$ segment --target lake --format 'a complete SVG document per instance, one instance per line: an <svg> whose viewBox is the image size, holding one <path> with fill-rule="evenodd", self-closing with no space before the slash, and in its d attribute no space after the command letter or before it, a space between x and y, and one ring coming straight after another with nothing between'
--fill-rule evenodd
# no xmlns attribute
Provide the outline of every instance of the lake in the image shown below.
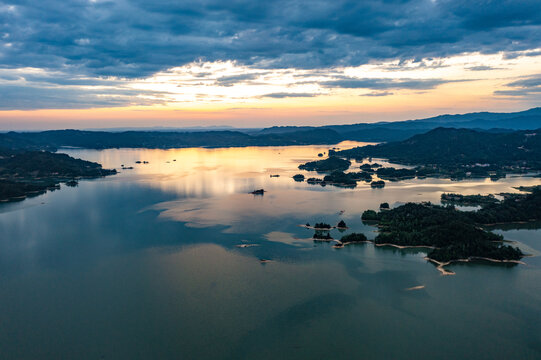
<svg viewBox="0 0 541 360"><path fill-rule="evenodd" d="M420 250L402 250L363 244L334 249L331 244L312 241L313 232L298 225L319 222L334 224L343 219L350 228L345 232L330 231L335 238L351 232L361 232L374 239L376 228L362 224L360 216L365 209L377 209L382 201L394 206L410 201L431 201L438 204L442 192L459 192L464 194L516 192L512 186L541 184L541 179L509 176L501 180L478 179L458 182L444 179L418 179L386 183L385 189L373 189L365 183L350 189L296 182L290 177L299 172L297 165L316 159L329 148L320 146L205 149L195 148L164 150L135 149L85 150L61 150L72 156L99 162L106 168L135 167L106 178L80 181L76 188L67 187L19 202L0 205L0 358L5 359L461 359L541 359L541 230L509 227L496 230L532 256L524 259L526 265L457 264L449 267L456 275L442 276ZM249 193L261 187L267 191L263 196ZM342 143L337 147L350 148L357 143Z"/></svg>

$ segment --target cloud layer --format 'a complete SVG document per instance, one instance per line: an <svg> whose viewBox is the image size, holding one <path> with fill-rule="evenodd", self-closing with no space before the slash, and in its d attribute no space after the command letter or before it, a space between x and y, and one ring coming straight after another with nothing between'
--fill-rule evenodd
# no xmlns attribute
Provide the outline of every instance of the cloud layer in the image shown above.
<svg viewBox="0 0 541 360"><path fill-rule="evenodd" d="M538 70L526 70L522 63L534 68L541 58L541 14L539 0L280 0L266 1L244 0L68 0L0 0L0 110L76 109L143 106L175 107L216 104L251 106L270 103L321 104L330 97L344 105L360 102L382 103L406 95L436 92L458 86L486 89L485 96L515 101L522 98L534 104L540 93ZM492 79L481 86L475 82Z"/></svg>
<svg viewBox="0 0 541 360"><path fill-rule="evenodd" d="M323 68L339 66L356 66L375 60L404 59L448 56L471 51L486 53L523 51L540 47L541 31L541 13L538 0L468 0L278 0L274 1L224 0L179 1L173 0L43 0L39 1L21 0L12 2L0 0L0 65L13 68L28 67L69 70L80 74L136 78L201 59L205 61L232 60L262 68Z"/></svg>

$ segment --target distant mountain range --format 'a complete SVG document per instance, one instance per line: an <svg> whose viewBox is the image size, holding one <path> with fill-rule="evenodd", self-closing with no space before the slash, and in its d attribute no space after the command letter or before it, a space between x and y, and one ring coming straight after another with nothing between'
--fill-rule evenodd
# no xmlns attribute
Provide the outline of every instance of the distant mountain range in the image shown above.
<svg viewBox="0 0 541 360"><path fill-rule="evenodd" d="M266 128L260 131L259 134L280 134L316 128L321 128L334 130L346 140L373 142L384 142L404 140L414 135L424 133L432 129L439 127L466 128L484 130L490 130L494 132L503 132L513 130L537 129L541 127L541 106L524 111L509 113L499 113L485 112L451 115L444 115L423 119L392 122L364 123L348 125L336 125L317 127L299 127L291 126Z"/></svg>
<svg viewBox="0 0 541 360"><path fill-rule="evenodd" d="M12 132L0 134L0 148L32 150L53 150L64 147L72 147L96 149L117 148L170 148L193 147L234 147L257 146L288 146L292 145L335 144L344 139L334 130L317 128L284 133L256 134L251 135L237 131L211 131L189 132L143 131L110 132L100 131L58 130L39 132Z"/></svg>
<svg viewBox="0 0 541 360"><path fill-rule="evenodd" d="M442 115L425 119L394 122L365 123L349 125L335 125L315 127L303 126L288 126L259 129L212 130L197 128L175 130L159 128L152 131L122 131L118 129L107 131L58 130L37 132L16 132L0 133L0 148L21 149L43 149L50 150L62 147L75 147L101 149L108 148L168 148L191 147L274 146L307 145L331 145L346 140L373 142L391 142L404 140L439 127L476 129L480 131L494 133L504 133L517 130L536 129L541 128L541 108L533 108L525 111L512 113L493 113L485 112L456 115Z"/></svg>

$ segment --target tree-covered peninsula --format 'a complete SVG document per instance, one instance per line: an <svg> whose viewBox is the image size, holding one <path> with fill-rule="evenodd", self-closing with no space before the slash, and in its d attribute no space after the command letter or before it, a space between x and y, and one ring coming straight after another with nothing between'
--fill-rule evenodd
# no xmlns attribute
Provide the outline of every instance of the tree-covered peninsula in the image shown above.
<svg viewBox="0 0 541 360"><path fill-rule="evenodd" d="M505 176L506 173L522 173L541 170L541 129L506 132L496 132L478 131L469 129L437 128L426 133L413 136L407 140L360 147L336 152L331 150L328 155L360 160L373 157L388 159L392 162L418 166L414 169L408 170L400 169L395 171L387 169L377 169L378 176L382 178L388 177L396 179L415 176L422 177L448 177L457 179L471 177L490 177L494 179Z"/></svg>
<svg viewBox="0 0 541 360"><path fill-rule="evenodd" d="M478 194L476 195L466 195L451 193L443 193L441 196L441 202L444 204L449 204L467 206L486 206L486 205L498 202L495 196L491 194L487 195L482 195Z"/></svg>
<svg viewBox="0 0 541 360"><path fill-rule="evenodd" d="M73 158L65 154L52 153L47 151L33 151L2 149L0 151L0 201L7 201L25 197L30 195L42 193L49 189L53 189L57 188L61 182L68 182L73 185L75 179L86 178L95 178L115 174L116 170L103 169L100 164L88 161Z"/></svg>
<svg viewBox="0 0 541 360"><path fill-rule="evenodd" d="M517 248L503 244L503 237L485 230L481 226L496 223L526 221L541 221L541 189L535 188L531 193L507 199L501 202L489 204L476 212L465 212L456 210L453 206L438 206L428 203L410 203L388 210L378 212L371 210L365 211L362 216L362 220L376 222L380 230L374 241L376 245L416 246L431 248L427 258L440 262L448 262L463 259L489 259L499 261L518 261L524 254Z"/></svg>

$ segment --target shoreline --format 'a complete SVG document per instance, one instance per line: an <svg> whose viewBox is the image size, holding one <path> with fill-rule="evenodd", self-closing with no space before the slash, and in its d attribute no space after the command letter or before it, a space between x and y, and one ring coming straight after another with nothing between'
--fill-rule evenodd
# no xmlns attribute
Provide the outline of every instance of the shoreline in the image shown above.
<svg viewBox="0 0 541 360"><path fill-rule="evenodd" d="M456 275L456 273L450 270L445 269L445 267L455 263L461 262L468 263L479 261L487 261L495 263L505 264L506 263L513 264L528 265L526 263L520 260L502 260L485 257L474 256L464 259L457 259L451 260L447 262L441 262L431 258L425 255L424 259L437 265L436 269L440 271L442 276ZM417 248L434 249L438 249L437 247L427 246L422 245L416 246L405 246L389 243L377 244L372 240L361 241L355 242L345 242L343 243L338 240L333 240L338 243L332 246L336 249L343 248L348 245L355 244L360 244L371 243L376 247L380 247L387 246L394 247L400 249ZM532 257L535 255L527 254L522 257Z"/></svg>
<svg viewBox="0 0 541 360"><path fill-rule="evenodd" d="M118 174L118 173L115 169L113 173L91 176L62 177L50 178L36 178L32 179L22 178L11 179L7 180L11 183L21 185L41 186L42 188L38 190L25 191L22 195L0 198L0 203L7 203L18 202L30 198L42 195L48 193L49 191L60 190L62 184L66 185L70 181L91 180L99 179ZM47 180L51 181L50 184Z"/></svg>
<svg viewBox="0 0 541 360"><path fill-rule="evenodd" d="M341 248L347 245L354 244L366 243L370 243L377 247L384 247L386 246L393 247L401 249L418 248L433 249L439 249L436 247L425 245L410 245L412 246L399 245L390 243L386 243L380 244L376 243L372 240L359 241L349 242L340 242L340 240L334 240L340 243L334 246L336 248Z"/></svg>
<svg viewBox="0 0 541 360"><path fill-rule="evenodd" d="M314 238L310 238L314 241L321 242L331 242L335 241L338 242L339 240L332 238L324 239Z"/></svg>
<svg viewBox="0 0 541 360"><path fill-rule="evenodd" d="M404 289L407 291L409 291L420 290L425 288L425 285L417 285L419 286L415 286L408 288Z"/></svg>
<svg viewBox="0 0 541 360"><path fill-rule="evenodd" d="M317 228L312 226L308 226L303 224L300 224L297 226L302 227L307 229L311 229L319 231L329 231L333 229L348 229L346 228L341 228L334 226L329 227L331 228Z"/></svg>
<svg viewBox="0 0 541 360"><path fill-rule="evenodd" d="M389 243L384 243L380 244L373 242L375 246L380 247L386 246L395 247L400 249L417 248L437 249L439 249L437 247L426 245L400 245Z"/></svg>
<svg viewBox="0 0 541 360"><path fill-rule="evenodd" d="M450 270L445 269L445 267L451 265L451 264L460 262L469 263L477 261L486 261L498 263L507 263L527 265L526 263L520 260L503 260L495 259L484 257L471 257L464 259L456 259L445 262L441 262L426 256L424 259L437 265L436 269L442 273L441 275L444 276L452 275L456 275L456 273Z"/></svg>
<svg viewBox="0 0 541 360"><path fill-rule="evenodd" d="M373 243L373 241L369 240L364 241L346 242L342 242L339 240L334 240L338 243L334 245L333 244L333 248L342 248L346 246L346 245L357 244Z"/></svg>

